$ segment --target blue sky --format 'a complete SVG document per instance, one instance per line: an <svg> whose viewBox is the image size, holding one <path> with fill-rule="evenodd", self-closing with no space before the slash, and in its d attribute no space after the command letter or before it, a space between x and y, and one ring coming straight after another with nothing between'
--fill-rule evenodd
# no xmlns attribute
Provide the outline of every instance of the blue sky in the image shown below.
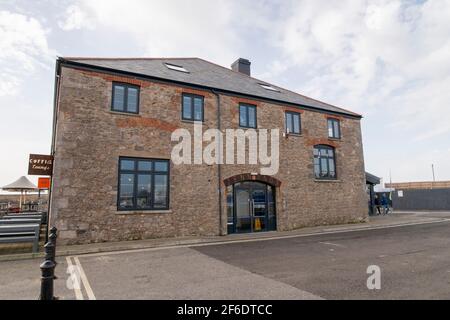
<svg viewBox="0 0 450 320"><path fill-rule="evenodd" d="M431 163L435 165L436 179L450 181L450 0L418 1L219 1L73 0L20 1L0 0L0 149L2 153L0 169L0 187L26 174L28 153L49 153L50 147L55 56L148 57L200 57L228 67L239 56L252 61L252 74L256 77L298 92L364 114L362 124L366 169L388 181L391 170L393 181L431 180Z"/></svg>

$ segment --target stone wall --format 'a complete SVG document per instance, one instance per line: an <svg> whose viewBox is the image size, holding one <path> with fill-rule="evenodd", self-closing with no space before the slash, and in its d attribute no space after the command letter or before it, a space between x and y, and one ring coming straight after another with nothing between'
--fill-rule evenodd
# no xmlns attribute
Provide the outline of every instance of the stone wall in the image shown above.
<svg viewBox="0 0 450 320"><path fill-rule="evenodd" d="M195 90L175 85L146 81L63 67L61 72L59 105L55 147L54 182L52 197L52 219L60 231L60 241L67 244L195 235L217 235L226 232L226 194L223 190L222 227L219 218L218 165L174 165L171 161L170 176L170 210L162 211L117 212L118 160L120 156L170 159L171 151L176 142L171 142L171 132L177 128L184 128L193 133L193 122L181 121L181 96L183 92L199 94L205 97L204 130L218 127L216 97L211 91ZM300 109L302 113L302 136L281 137L280 150L280 171L273 177L282 182L277 189L277 220L278 230L289 230L306 226L363 221L367 215L367 204L360 125L360 120L340 116L342 140L329 140L327 136L327 114ZM284 132L284 111L290 107L225 95L221 95L221 129L239 128L238 102L245 102L257 105L258 128L278 128ZM140 85L140 115L111 112L112 80ZM313 144L324 143L336 147L338 180L334 181L318 181L313 178ZM224 179L240 174L260 171L257 165L222 165L222 188L225 190Z"/></svg>

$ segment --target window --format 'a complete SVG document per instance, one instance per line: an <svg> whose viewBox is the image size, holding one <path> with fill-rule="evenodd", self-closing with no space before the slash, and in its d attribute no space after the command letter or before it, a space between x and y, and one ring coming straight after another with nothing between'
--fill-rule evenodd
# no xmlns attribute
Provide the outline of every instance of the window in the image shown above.
<svg viewBox="0 0 450 320"><path fill-rule="evenodd" d="M113 83L112 92L112 110L115 111L131 113L139 113L139 94L140 90L138 86L130 85L129 84Z"/></svg>
<svg viewBox="0 0 450 320"><path fill-rule="evenodd" d="M118 211L131 210L160 210L169 208L169 160L148 159L128 158L121 157L119 160L119 174L118 197Z"/></svg>
<svg viewBox="0 0 450 320"><path fill-rule="evenodd" d="M182 120L200 121L204 121L204 97L196 95L188 94L182 94Z"/></svg>
<svg viewBox="0 0 450 320"><path fill-rule="evenodd" d="M270 85L261 83L258 84L263 88L267 90L278 92L280 92L279 90L275 88Z"/></svg>
<svg viewBox="0 0 450 320"><path fill-rule="evenodd" d="M176 71L182 72L189 73L189 71L187 71L184 67L177 65L166 63L165 62L165 66L170 69Z"/></svg>
<svg viewBox="0 0 450 320"><path fill-rule="evenodd" d="M335 152L334 148L329 146L323 145L315 145L314 148L314 170L315 178L320 179L336 179L336 171Z"/></svg>
<svg viewBox="0 0 450 320"><path fill-rule="evenodd" d="M329 138L333 138L338 139L340 138L340 124L339 120L330 118L328 120L328 134Z"/></svg>
<svg viewBox="0 0 450 320"><path fill-rule="evenodd" d="M291 134L300 134L301 132L301 121L300 114L295 112L286 112L285 115L285 121L286 133Z"/></svg>
<svg viewBox="0 0 450 320"><path fill-rule="evenodd" d="M257 127L256 114L256 106L252 105L240 104L239 107L239 125L242 127L252 128L256 128Z"/></svg>

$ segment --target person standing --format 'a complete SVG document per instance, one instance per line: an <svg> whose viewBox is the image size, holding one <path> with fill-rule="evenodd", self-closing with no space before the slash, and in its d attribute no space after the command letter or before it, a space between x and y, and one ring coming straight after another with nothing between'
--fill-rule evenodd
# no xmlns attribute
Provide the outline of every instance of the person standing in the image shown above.
<svg viewBox="0 0 450 320"><path fill-rule="evenodd" d="M380 203L380 199L377 193L375 196L374 202L375 206L375 207L377 211L377 214L380 215L381 215L381 210L380 206L382 205Z"/></svg>
<svg viewBox="0 0 450 320"><path fill-rule="evenodd" d="M388 214L389 212L389 204L386 194L383 194L382 196L381 203L383 207L383 214Z"/></svg>

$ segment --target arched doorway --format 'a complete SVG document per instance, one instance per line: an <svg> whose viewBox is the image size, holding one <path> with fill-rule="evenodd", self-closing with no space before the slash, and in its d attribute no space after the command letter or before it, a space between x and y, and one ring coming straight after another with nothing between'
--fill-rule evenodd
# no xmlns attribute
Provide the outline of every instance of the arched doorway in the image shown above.
<svg viewBox="0 0 450 320"><path fill-rule="evenodd" d="M271 185L267 183L259 181L241 181L228 185L227 190L228 233L236 233L259 232L276 230L276 221L275 188Z"/></svg>

